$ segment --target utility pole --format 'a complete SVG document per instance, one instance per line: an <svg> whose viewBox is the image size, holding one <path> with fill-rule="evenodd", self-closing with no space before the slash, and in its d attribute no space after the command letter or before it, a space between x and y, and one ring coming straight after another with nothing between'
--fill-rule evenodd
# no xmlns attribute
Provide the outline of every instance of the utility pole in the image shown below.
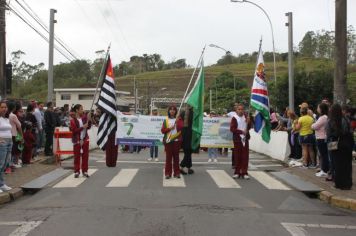
<svg viewBox="0 0 356 236"><path fill-rule="evenodd" d="M5 17L6 4L6 0L0 0L0 97L1 95L0 100L4 99L6 96L6 78L5 73L6 55L6 43L5 30L6 26Z"/></svg>
<svg viewBox="0 0 356 236"><path fill-rule="evenodd" d="M136 78L134 75L134 100L135 98L134 112L136 115L137 111L137 93L136 82Z"/></svg>
<svg viewBox="0 0 356 236"><path fill-rule="evenodd" d="M209 92L210 92L209 96L210 104L210 113L212 110L212 89L210 89Z"/></svg>
<svg viewBox="0 0 356 236"><path fill-rule="evenodd" d="M346 102L347 91L346 86L347 62L347 0L335 0L335 61L334 84L334 103L338 103L342 105L347 103Z"/></svg>
<svg viewBox="0 0 356 236"><path fill-rule="evenodd" d="M294 72L293 53L293 21L292 12L289 12L285 14L288 18L288 23L286 23L286 25L288 28L288 63L289 81L289 109L293 111L294 111Z"/></svg>
<svg viewBox="0 0 356 236"><path fill-rule="evenodd" d="M49 34L49 56L48 75L48 95L47 100L52 102L53 100L53 65L54 41L54 24L56 23L56 19L55 21L54 16L57 11L54 9L50 9L50 18L49 27L50 25Z"/></svg>

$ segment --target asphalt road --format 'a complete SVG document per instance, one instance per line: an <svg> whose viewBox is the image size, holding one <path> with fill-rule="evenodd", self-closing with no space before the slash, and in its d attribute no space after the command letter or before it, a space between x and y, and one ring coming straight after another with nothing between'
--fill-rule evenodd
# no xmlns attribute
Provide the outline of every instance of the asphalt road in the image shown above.
<svg viewBox="0 0 356 236"><path fill-rule="evenodd" d="M251 153L251 180L231 179L232 171L229 157L220 157L218 163L207 163L207 153L193 156L195 174L185 176L181 179L163 180L163 162L148 162L148 150L144 150L139 154L119 154L119 162L117 168L109 168L105 166L103 152L95 151L90 154L90 168L92 173L89 179L80 178L74 181L72 172L68 177L58 180L50 186L33 195L27 195L19 200L0 208L0 235L24 236L45 235L138 235L266 235L356 235L356 214L350 211L333 208L317 199L311 198L300 192L294 190L272 177L265 170L277 170L281 168L279 163L261 155ZM164 154L160 152L161 161ZM69 161L63 165L71 165Z"/></svg>

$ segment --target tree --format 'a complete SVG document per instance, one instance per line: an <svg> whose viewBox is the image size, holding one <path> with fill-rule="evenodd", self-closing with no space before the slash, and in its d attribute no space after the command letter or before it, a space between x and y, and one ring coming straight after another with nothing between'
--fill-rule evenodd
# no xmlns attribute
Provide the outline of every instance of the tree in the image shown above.
<svg viewBox="0 0 356 236"><path fill-rule="evenodd" d="M299 44L299 50L302 56L307 57L311 57L311 58L315 57L316 44L315 33L312 31L308 31L304 36L302 40Z"/></svg>

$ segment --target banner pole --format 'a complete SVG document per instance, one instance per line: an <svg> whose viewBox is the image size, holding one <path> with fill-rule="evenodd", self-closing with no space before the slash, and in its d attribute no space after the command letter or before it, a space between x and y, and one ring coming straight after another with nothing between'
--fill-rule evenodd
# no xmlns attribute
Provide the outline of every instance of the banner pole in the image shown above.
<svg viewBox="0 0 356 236"><path fill-rule="evenodd" d="M205 50L206 46L206 44L203 48L201 55L199 59L196 67L195 68L191 77L188 85L183 97L180 105L178 110L178 114L176 115L179 115L181 108L187 95L187 93L188 91L194 76L196 71L199 66L199 64L200 64L203 57Z"/></svg>

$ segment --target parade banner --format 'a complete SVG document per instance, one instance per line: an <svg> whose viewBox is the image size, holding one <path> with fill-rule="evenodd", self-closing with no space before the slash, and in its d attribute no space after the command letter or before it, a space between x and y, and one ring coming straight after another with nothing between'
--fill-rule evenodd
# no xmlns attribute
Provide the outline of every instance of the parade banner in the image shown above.
<svg viewBox="0 0 356 236"><path fill-rule="evenodd" d="M125 115L117 114L117 132L116 134L117 142L122 145L134 145L143 146L162 145L163 134L161 132L162 123L167 118L164 116L147 116L141 115L137 116L131 115ZM233 148L232 135L230 131L230 124L231 118L219 117L209 118L205 117L203 121L203 132L200 144L201 147L222 147Z"/></svg>

